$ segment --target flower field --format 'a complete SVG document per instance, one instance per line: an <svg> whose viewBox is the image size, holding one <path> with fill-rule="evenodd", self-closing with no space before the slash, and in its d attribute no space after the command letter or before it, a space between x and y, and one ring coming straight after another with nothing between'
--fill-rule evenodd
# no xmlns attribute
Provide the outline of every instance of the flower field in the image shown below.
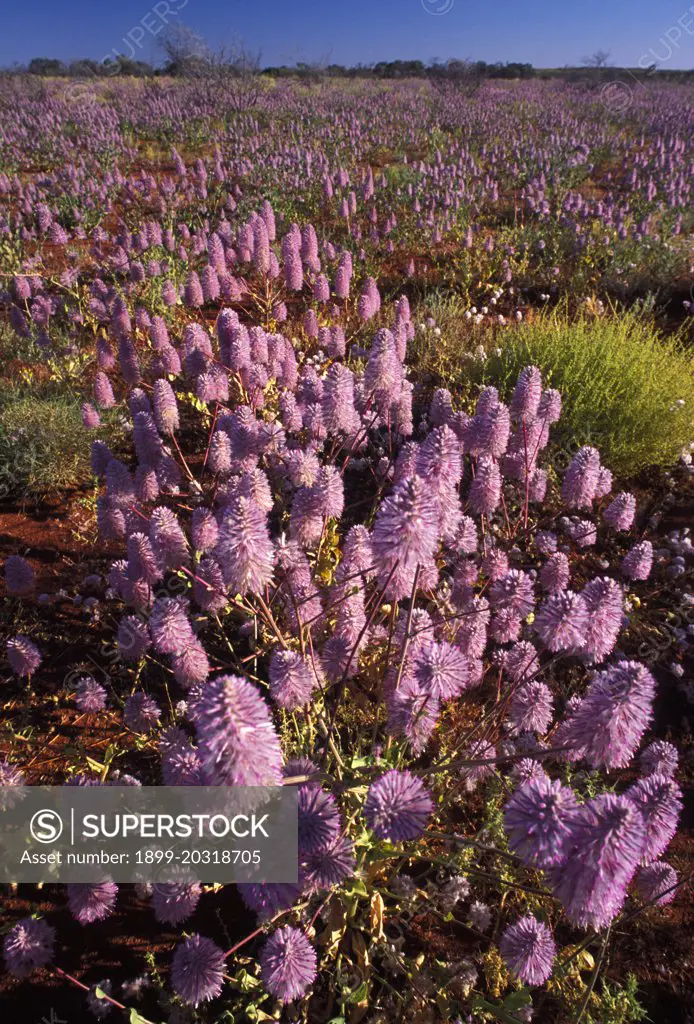
<svg viewBox="0 0 694 1024"><path fill-rule="evenodd" d="M220 884L213 878L124 885L113 882L3 886L0 997L14 1020L346 1024L469 1022L612 1024L689 1021L694 992L692 872L694 577L694 107L689 87L649 85L621 113L607 110L598 91L557 81L487 82L473 94L419 80L303 82L266 76L249 106L235 81L112 79L75 92L64 79L0 78L0 541L2 620L0 800L16 786L294 786L298 803L298 874L295 882Z"/></svg>

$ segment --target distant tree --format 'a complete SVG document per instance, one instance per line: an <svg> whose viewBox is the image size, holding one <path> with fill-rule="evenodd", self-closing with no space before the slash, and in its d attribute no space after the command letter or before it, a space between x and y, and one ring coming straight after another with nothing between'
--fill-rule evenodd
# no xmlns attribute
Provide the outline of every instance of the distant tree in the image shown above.
<svg viewBox="0 0 694 1024"><path fill-rule="evenodd" d="M65 66L61 60L43 57L38 58L34 58L30 61L27 69L30 74L37 75L45 77L50 76L59 76L65 74Z"/></svg>
<svg viewBox="0 0 694 1024"><path fill-rule="evenodd" d="M601 69L610 66L610 53L611 52L599 49L589 56L582 58L582 64L587 67Z"/></svg>
<svg viewBox="0 0 694 1024"><path fill-rule="evenodd" d="M90 59L77 59L70 62L66 68L66 73L73 78L84 78L97 76L102 73L102 67L98 61Z"/></svg>
<svg viewBox="0 0 694 1024"><path fill-rule="evenodd" d="M225 107L233 111L242 111L256 106L262 97L263 89L260 77L260 53L248 50L242 42L238 40L229 45L222 45L213 50L201 36L184 23L171 24L162 35L161 45L167 58L166 72L178 76L196 79L199 88L222 112Z"/></svg>
<svg viewBox="0 0 694 1024"><path fill-rule="evenodd" d="M437 63L429 68L430 81L436 90L443 95L460 94L470 97L477 93L489 72L489 66L484 62L476 62L466 59L451 58L444 64Z"/></svg>
<svg viewBox="0 0 694 1024"><path fill-rule="evenodd" d="M159 44L166 58L166 71L170 74L178 76L195 77L206 74L211 68L214 56L210 48L202 36L197 33L189 26L184 23L179 22L168 24L159 38Z"/></svg>

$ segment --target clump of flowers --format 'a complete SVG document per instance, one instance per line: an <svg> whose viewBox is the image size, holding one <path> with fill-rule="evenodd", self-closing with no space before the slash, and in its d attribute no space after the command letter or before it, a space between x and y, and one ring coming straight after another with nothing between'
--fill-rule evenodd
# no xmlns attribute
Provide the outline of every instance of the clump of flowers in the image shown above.
<svg viewBox="0 0 694 1024"><path fill-rule="evenodd" d="M497 913L487 879L508 863L520 892L541 883L572 926L600 930L613 923L632 894L663 905L677 881L662 857L674 833L681 805L674 750L659 740L644 748L658 686L649 669L619 649L628 595L658 570L650 541L629 536L638 512L631 493L612 494L612 477L594 446L581 447L558 482L546 456L562 403L534 365L524 368L507 402L495 387L481 389L473 408L456 409L455 396L440 388L432 398L410 380L406 356L415 329L404 297L391 310L352 252L321 240L313 225L281 225L268 203L244 224L201 227L185 239L186 270L162 288L157 315L127 305L148 272L127 254L133 238L120 245L133 287L118 295L97 288L109 339L99 339L94 395L101 410L122 406L131 427L132 458L115 458L101 439L92 445L92 467L100 485L96 516L102 537L121 547L108 575L108 598L117 608L114 647L132 684L122 702L124 724L134 742L152 753L165 785L297 787L298 867L296 881L241 883L238 892L263 929L279 914L287 917L259 947L257 971L268 994L285 1004L309 995L331 943L313 943L320 914L351 924L367 891L371 928L381 942L384 906L405 887L414 901L419 888L402 869L437 856L447 866L438 904L489 946ZM226 956L213 940L193 933L176 946L170 980L177 998L194 1009L223 993ZM547 924L527 912L503 931L498 948L510 973L525 985L543 985L551 976L557 948ZM197 910L202 886L189 878L173 878L150 891L153 916L164 925L179 926ZM114 910L118 886L69 885L68 906L81 925L105 920ZM373 176L352 187L346 172L327 172L324 195L340 194L341 218L351 225L359 202L373 199ZM494 840L471 828L459 806L482 806L506 792ZM19 676L35 672L41 656L21 635L8 642L8 657ZM105 690L87 676L74 688L78 710L95 715L105 708ZM183 193L207 190L205 163L189 171L177 153L171 158ZM5 568L9 590L28 593L32 579L21 559ZM297 337L279 332L291 306L304 300ZM241 295L263 310L262 323L250 323ZM627 787L619 773L639 765L643 776ZM216 304L220 307L213 330L201 311ZM95 429L100 416L90 405L84 423ZM220 157L214 175L228 179Z"/></svg>

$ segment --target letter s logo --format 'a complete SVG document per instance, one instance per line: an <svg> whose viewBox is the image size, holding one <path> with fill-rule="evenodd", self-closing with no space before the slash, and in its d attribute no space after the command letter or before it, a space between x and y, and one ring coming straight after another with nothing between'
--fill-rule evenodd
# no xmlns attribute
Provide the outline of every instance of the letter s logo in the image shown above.
<svg viewBox="0 0 694 1024"><path fill-rule="evenodd" d="M30 831L33 838L38 842L45 844L54 843L59 839L63 831L63 822L57 811L46 809L36 812L33 816L30 823Z"/></svg>

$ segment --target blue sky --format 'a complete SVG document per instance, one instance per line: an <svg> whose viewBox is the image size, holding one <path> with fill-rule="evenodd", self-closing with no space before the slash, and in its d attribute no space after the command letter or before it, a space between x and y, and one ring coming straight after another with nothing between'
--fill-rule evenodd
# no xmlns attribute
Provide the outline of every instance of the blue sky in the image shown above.
<svg viewBox="0 0 694 1024"><path fill-rule="evenodd" d="M159 60L158 38L165 23L185 22L215 45L241 37L250 49L261 51L263 64L307 62L368 63L381 59L446 59L451 56L492 61L522 60L540 67L579 63L582 57L599 49L610 50L613 63L633 66L652 54L643 66L656 60L664 68L694 68L694 0L513 0L322 0L158 0L123 0L104 3L99 0L32 0L28 3L11 3L3 14L0 41L0 65L26 61L33 56L51 56L68 59L86 55L99 60L114 50L135 54L145 60Z"/></svg>

